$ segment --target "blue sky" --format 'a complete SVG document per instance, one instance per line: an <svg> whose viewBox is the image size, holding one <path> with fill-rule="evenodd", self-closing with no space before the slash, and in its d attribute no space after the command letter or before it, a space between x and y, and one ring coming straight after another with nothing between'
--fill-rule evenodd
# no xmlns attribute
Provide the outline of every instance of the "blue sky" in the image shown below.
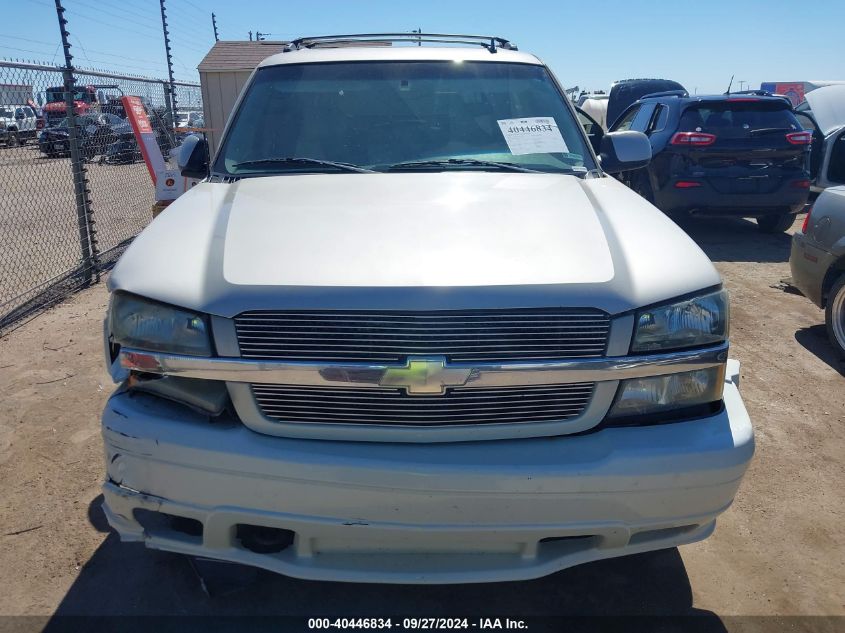
<svg viewBox="0 0 845 633"><path fill-rule="evenodd" d="M732 74L752 88L767 80L845 79L845 0L700 0L696 2L660 0L548 1L519 2L498 0L297 0L167 0L177 79L196 79L196 66L213 42L210 13L216 12L221 39L246 39L249 29L273 34L267 39L287 39L299 35L410 30L420 27L425 31L496 34L508 37L549 64L564 85L606 89L615 79L634 77L663 77L678 80L692 92L724 92ZM158 0L64 0L77 65L159 77L166 76ZM0 57L42 61L61 61L57 20L52 0L4 0L0 28Z"/></svg>

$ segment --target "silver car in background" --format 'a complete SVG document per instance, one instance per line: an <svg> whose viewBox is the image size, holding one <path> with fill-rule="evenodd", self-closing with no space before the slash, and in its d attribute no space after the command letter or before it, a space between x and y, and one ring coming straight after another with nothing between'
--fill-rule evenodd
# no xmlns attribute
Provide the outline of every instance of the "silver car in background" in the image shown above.
<svg viewBox="0 0 845 633"><path fill-rule="evenodd" d="M795 114L806 130L813 130L814 138L811 153L810 169L811 175L811 194L818 194L826 188L845 184L845 85L832 85L808 92L805 101L795 108Z"/></svg>
<svg viewBox="0 0 845 633"><path fill-rule="evenodd" d="M826 324L829 337L839 355L845 359L845 185L827 189L821 194L806 217L802 229L794 234L790 259L793 282L808 299L825 310Z"/></svg>

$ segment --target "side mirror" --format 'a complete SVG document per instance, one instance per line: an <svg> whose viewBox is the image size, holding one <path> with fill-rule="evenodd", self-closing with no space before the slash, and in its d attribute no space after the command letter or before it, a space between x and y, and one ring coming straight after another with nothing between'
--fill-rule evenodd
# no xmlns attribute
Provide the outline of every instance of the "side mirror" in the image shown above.
<svg viewBox="0 0 845 633"><path fill-rule="evenodd" d="M601 140L601 150L599 156L602 170L611 174L640 168L645 166L650 162L652 155L652 149L649 139L645 134L635 131L624 131L620 132L611 132L604 135Z"/></svg>
<svg viewBox="0 0 845 633"><path fill-rule="evenodd" d="M189 135L185 140L180 148L177 163L182 176L189 178L202 179L208 176L209 166L208 145L206 140L195 135Z"/></svg>

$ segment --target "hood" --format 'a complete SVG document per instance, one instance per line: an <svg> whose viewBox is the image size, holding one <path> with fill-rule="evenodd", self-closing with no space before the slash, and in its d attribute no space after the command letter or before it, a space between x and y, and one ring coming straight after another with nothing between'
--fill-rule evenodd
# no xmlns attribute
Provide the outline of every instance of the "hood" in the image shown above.
<svg viewBox="0 0 845 633"><path fill-rule="evenodd" d="M811 109L813 117L824 135L828 135L837 129L845 125L845 85L832 85L807 92L805 98Z"/></svg>
<svg viewBox="0 0 845 633"><path fill-rule="evenodd" d="M111 274L109 287L222 316L232 316L249 309L463 309L497 307L568 306L598 307L614 314L718 284L721 280L706 256L672 221L611 177L584 181L573 176L507 173L449 172L444 173L291 175L244 179L232 184L202 183L171 205L132 244Z"/></svg>
<svg viewBox="0 0 845 633"><path fill-rule="evenodd" d="M608 99L606 115L607 127L612 126L620 115L632 104L647 94L670 91L685 91L684 87L676 81L663 79L630 79L616 82L612 85Z"/></svg>

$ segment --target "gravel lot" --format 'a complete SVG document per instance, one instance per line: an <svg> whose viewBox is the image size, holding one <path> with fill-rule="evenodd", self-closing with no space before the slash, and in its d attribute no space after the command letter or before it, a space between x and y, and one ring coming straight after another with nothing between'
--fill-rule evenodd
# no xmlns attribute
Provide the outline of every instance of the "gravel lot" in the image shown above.
<svg viewBox="0 0 845 633"><path fill-rule="evenodd" d="M0 147L0 276L0 315L10 312L31 296L30 291L71 270L81 262L81 252L70 158L48 158L38 150L37 142L30 140L26 145L12 148ZM97 240L100 252L104 252L138 233L150 220L154 193L146 166L142 161L126 165L99 164L96 160L86 164Z"/></svg>
<svg viewBox="0 0 845 633"><path fill-rule="evenodd" d="M689 221L684 226L716 263L732 293L732 356L742 361L742 392L756 428L757 453L735 502L708 541L680 548L584 565L533 582L439 587L371 586L308 582L226 565L198 563L211 595L206 595L186 557L146 550L138 544L122 544L110 533L99 506L103 469L98 417L111 386L102 366L101 323L107 296L101 283L18 328L0 341L0 527L0 615L105 614L268 614L374 616L390 611L425 616L444 615L699 614L705 630L769 630L774 620L733 619L738 615L845 615L845 568L843 564L845 464L845 368L835 359L825 336L822 313L788 285L789 236L759 234L752 222L741 220ZM841 620L799 620L791 630L836 630Z"/></svg>

